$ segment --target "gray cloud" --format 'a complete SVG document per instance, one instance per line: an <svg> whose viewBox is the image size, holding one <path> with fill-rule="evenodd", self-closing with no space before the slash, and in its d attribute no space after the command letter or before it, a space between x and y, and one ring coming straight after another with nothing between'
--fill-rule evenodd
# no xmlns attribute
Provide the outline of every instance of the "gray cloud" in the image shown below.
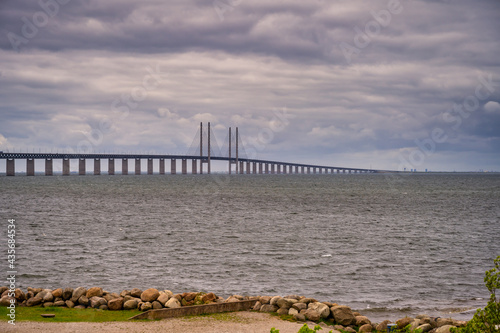
<svg viewBox="0 0 500 333"><path fill-rule="evenodd" d="M395 169L400 167L400 156L408 156L437 129L442 130L448 140L435 143L435 148L418 167L433 169L468 169L500 169L499 125L500 80L498 32L500 28L500 4L496 1L400 1L396 11L385 1L277 1L225 2L230 8L221 17L211 1L73 1L50 8L58 10L31 36L26 36L26 20L32 23L44 13L38 2L14 0L0 3L0 115L0 149L18 147L75 148L92 134L101 133L92 148L96 150L186 152L201 120L221 125L216 131L220 142L226 137L224 127L238 125L249 142L270 126L274 110L286 108L293 117L284 129L274 133L271 141L259 146L259 157L367 167L372 164L380 168ZM482 90L473 111L458 113L453 108L466 102L469 96L475 96L480 79L492 75L494 91ZM147 69L161 68L161 83L125 104L125 96L140 92L149 73ZM11 46L12 33L17 37L19 53ZM129 108L126 116L116 111L116 105ZM345 45L351 47L350 62L345 56ZM468 153L477 157L460 159Z"/></svg>

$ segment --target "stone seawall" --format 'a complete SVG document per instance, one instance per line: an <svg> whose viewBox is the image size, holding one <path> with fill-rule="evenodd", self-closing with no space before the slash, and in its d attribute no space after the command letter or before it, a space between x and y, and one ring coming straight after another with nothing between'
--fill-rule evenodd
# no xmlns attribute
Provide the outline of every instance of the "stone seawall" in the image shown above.
<svg viewBox="0 0 500 333"><path fill-rule="evenodd" d="M297 295L279 296L249 296L233 295L226 299L218 296L213 293L191 292L176 294L169 290L159 290L152 288L145 290L136 289L124 290L119 294L106 291L99 287L85 288L86 287L49 289L35 288L28 288L25 293L20 289L15 289L15 298L9 297L9 288L0 286L0 306L8 306L14 301L18 306L61 307L82 309L91 308L116 311L121 310L140 310L149 313L138 316L151 319L172 317L189 313L195 314L231 311L249 309L257 311L290 316L299 321L325 322L336 330L343 330L347 332L362 332L387 331L387 325L391 323L387 320L380 323L373 323L366 317L346 306L330 302L321 302L315 299ZM397 326L401 328L410 325L411 329L419 329L423 332L449 332L449 328L464 326L466 322L420 315L415 318L406 317L396 321ZM188 311L174 311L184 307L193 307ZM238 303L230 306L224 305L229 303ZM166 311L161 309L173 309Z"/></svg>

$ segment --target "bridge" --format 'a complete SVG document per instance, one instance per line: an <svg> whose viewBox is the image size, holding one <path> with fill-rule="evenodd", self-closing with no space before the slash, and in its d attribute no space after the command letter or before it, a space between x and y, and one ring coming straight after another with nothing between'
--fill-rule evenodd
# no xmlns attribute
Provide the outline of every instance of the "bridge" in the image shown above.
<svg viewBox="0 0 500 333"><path fill-rule="evenodd" d="M246 158L239 157L239 139L238 128L236 128L235 143L235 153L234 158L232 148L233 140L232 129L229 127L228 144L228 156L215 156L212 149L210 123L208 123L207 142L207 149L204 151L204 140L203 124L200 122L200 132L199 147L199 154L176 155L162 154L120 154L112 153L108 154L92 153L30 153L0 152L0 159L6 159L6 176L16 176L15 168L16 160L26 160L26 176L35 176L35 160L45 160L45 175L50 176L54 175L53 166L53 160L62 160L62 176L70 175L70 160L78 160L78 175L87 175L86 160L94 160L93 175L101 175L101 161L108 159L108 175L115 175L115 165L117 160L122 163L121 175L129 175L129 160L135 160L135 167L134 174L138 175L142 174L141 165L141 160L147 160L147 174L151 176L154 172L154 164L158 165L157 169L160 175L166 175L166 161L170 160L170 174L189 174L204 174L203 167L207 163L207 174L211 174L211 161L228 161L228 171L230 175L233 171L232 165L235 164L235 174L320 174L349 173L370 173L385 172L380 170L308 164ZM180 169L176 169L179 161L181 162ZM188 160L192 165L188 171Z"/></svg>

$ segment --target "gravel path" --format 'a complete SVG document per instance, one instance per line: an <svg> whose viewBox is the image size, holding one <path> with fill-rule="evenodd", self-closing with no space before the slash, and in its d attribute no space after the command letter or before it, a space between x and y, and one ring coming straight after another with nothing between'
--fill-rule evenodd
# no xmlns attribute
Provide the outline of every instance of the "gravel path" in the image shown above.
<svg viewBox="0 0 500 333"><path fill-rule="evenodd" d="M230 313L225 321L204 316L198 317L169 319L150 322L118 322L96 323L85 322L79 323L54 323L32 322L17 322L14 327L6 322L0 322L0 332L46 333L53 332L63 333L64 332L73 332L77 333L88 332L132 332L136 333L145 332L206 333L232 333L236 332L261 333L269 333L272 326L280 330L280 333L296 333L303 324L295 323L284 321L265 313L247 312Z"/></svg>

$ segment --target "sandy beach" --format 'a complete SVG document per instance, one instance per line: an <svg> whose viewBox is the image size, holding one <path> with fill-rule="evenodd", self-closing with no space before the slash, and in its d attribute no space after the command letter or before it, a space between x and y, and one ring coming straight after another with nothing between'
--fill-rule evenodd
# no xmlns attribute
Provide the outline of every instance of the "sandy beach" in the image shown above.
<svg viewBox="0 0 500 333"><path fill-rule="evenodd" d="M148 322L117 322L95 323L86 322L70 323L17 322L14 327L6 322L0 322L0 331L5 333L14 332L32 333L67 332L126 332L133 333L162 331L160 332L223 333L245 332L252 333L268 333L272 327L280 330L280 333L296 333L304 323L295 323L284 321L265 313L249 312L239 312L228 314L225 320L220 320L205 316L185 318L179 318ZM308 326L313 328L313 323Z"/></svg>

